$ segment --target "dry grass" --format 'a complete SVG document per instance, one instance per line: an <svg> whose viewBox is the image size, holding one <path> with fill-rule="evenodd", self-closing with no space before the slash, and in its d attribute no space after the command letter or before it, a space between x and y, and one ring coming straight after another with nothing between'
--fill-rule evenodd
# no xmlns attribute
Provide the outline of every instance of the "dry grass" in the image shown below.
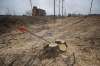
<svg viewBox="0 0 100 66"><path fill-rule="evenodd" d="M0 44L6 45L4 47L0 49L0 66L100 66L100 33L99 35L100 29L100 17L98 16L94 16L90 17L67 17L63 19L63 23L61 19L57 19L55 23L52 22L52 20L47 20L49 22L43 23L45 20L43 17L39 18L39 21L38 18L39 17L34 17L34 20L32 17L28 18L30 17L25 18L27 17L21 18L23 17L19 17L16 19L20 22L18 19L24 21L29 18L29 20L27 20L28 21L24 23L22 22L24 24L34 33L45 38L46 39L51 41L55 41L57 39L62 39L66 41L68 46L67 51L63 53L57 53L54 57L54 55L56 52L53 53L53 51L49 52L50 53L44 52L47 50L43 50L43 47L47 44L46 42L42 40L37 38L37 37L30 35L27 31L26 33L22 33L16 30L13 30L13 29L9 32L7 32L1 35L0 38ZM38 21L37 23L37 24L32 23L33 22ZM31 21L31 23L30 23L27 22ZM47 57L50 55L50 58ZM13 27L15 26L10 25ZM41 23L38 22L40 21ZM16 29L15 27L14 29ZM14 23L14 20L13 21Z"/></svg>

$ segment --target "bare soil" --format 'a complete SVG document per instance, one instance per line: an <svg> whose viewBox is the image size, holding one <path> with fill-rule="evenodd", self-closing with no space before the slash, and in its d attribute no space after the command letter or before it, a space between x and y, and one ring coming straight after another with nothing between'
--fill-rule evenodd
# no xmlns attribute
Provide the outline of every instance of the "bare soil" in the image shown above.
<svg viewBox="0 0 100 66"><path fill-rule="evenodd" d="M62 19L56 19L55 23L50 17L20 17L16 16L18 17L0 17L0 66L100 66L100 17L98 16L76 17L66 17ZM32 35L28 32L20 32L18 29L18 27L22 26L23 25L29 30L39 36L42 37L47 40L53 42L58 39L65 40L68 46L66 50L66 52L60 53L52 51L50 53L46 53L46 49L44 49L44 46L48 44L48 43Z"/></svg>

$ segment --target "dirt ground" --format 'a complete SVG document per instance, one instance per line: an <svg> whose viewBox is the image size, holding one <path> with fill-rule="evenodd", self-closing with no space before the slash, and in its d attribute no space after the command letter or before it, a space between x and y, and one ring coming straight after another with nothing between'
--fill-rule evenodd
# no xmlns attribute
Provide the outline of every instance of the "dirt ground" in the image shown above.
<svg viewBox="0 0 100 66"><path fill-rule="evenodd" d="M83 17L66 17L62 19L56 19L55 22L49 17L8 17L4 17L1 19L0 20L0 35L0 66L100 66L100 32L100 17L98 16L87 16ZM46 53L42 53L46 50L43 49L46 44L48 44L48 43L32 35L28 32L22 32L18 30L20 26L24 25L25 27L26 28L33 33L34 33L39 36L42 37L47 40L53 42L58 39L60 39L66 41L68 48L67 46L66 52L61 53L57 53L56 57L55 55L54 57L55 53L51 52L49 55L53 56L49 58L48 58Z"/></svg>

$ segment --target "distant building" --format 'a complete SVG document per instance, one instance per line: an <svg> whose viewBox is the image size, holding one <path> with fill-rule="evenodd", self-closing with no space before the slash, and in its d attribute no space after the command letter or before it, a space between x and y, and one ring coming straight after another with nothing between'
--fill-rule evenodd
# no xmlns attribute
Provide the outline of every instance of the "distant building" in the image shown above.
<svg viewBox="0 0 100 66"><path fill-rule="evenodd" d="M42 9L38 8L35 6L34 6L32 10L32 16L46 16L46 11Z"/></svg>

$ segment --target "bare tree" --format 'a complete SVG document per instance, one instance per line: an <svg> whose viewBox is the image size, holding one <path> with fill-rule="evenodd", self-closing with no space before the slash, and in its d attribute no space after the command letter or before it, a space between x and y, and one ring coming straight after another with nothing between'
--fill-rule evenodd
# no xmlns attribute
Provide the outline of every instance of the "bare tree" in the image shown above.
<svg viewBox="0 0 100 66"><path fill-rule="evenodd" d="M60 15L60 11L61 9L60 8L61 0L59 0L59 17Z"/></svg>
<svg viewBox="0 0 100 66"><path fill-rule="evenodd" d="M91 0L90 12L90 15L92 10L93 4L93 0Z"/></svg>
<svg viewBox="0 0 100 66"><path fill-rule="evenodd" d="M33 8L32 4L32 0L28 0L30 1L31 10L31 12ZM32 12L31 15L32 17Z"/></svg>
<svg viewBox="0 0 100 66"><path fill-rule="evenodd" d="M55 15L56 10L55 7L56 9L55 0L54 1L54 17Z"/></svg>
<svg viewBox="0 0 100 66"><path fill-rule="evenodd" d="M62 16L63 16L64 4L64 0L62 0Z"/></svg>

